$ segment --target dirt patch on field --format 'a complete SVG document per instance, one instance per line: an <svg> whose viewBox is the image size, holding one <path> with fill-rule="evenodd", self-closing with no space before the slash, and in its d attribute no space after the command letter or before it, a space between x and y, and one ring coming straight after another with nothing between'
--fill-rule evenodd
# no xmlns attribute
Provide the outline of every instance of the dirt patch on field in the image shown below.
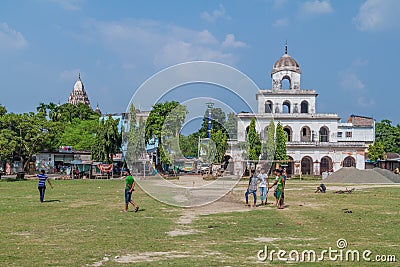
<svg viewBox="0 0 400 267"><path fill-rule="evenodd" d="M198 216L205 215L220 213L235 212L245 212L251 210L251 208L245 206L240 199L239 191L237 192L232 191L220 199L216 201L206 205L198 207L188 208L184 209L181 214L177 221L177 228L166 233L170 236L177 236L193 234L199 232L190 227L190 225ZM241 193L244 190L240 190Z"/></svg>
<svg viewBox="0 0 400 267"><path fill-rule="evenodd" d="M315 240L318 238L298 238L288 237L282 238L264 237L260 237L258 238L254 238L255 241L268 243L276 241L285 240L285 241L290 240L302 240L300 241L308 240L306 241Z"/></svg>
<svg viewBox="0 0 400 267"><path fill-rule="evenodd" d="M166 260L176 258L186 258L190 257L191 258L195 257L198 258L202 258L211 256L222 255L217 252L204 252L200 254L198 253L195 254L187 252L169 251L165 251L163 252L146 252L135 254L131 254L120 256L116 256L112 257L109 255L104 256L102 260L94 263L93 262L92 266L101 266L107 262L112 260L112 261L123 264L132 263L138 263L158 261Z"/></svg>

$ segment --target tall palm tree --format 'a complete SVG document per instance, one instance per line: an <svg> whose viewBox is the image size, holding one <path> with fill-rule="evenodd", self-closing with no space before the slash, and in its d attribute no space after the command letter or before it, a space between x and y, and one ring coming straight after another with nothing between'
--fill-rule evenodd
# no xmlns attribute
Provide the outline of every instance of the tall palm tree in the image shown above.
<svg viewBox="0 0 400 267"><path fill-rule="evenodd" d="M54 122L59 121L61 116L61 114L59 106L52 102L51 101L48 105L49 113L49 118Z"/></svg>
<svg viewBox="0 0 400 267"><path fill-rule="evenodd" d="M41 114L47 115L47 111L48 105L42 102L40 102L38 107L36 109L38 113L43 113Z"/></svg>

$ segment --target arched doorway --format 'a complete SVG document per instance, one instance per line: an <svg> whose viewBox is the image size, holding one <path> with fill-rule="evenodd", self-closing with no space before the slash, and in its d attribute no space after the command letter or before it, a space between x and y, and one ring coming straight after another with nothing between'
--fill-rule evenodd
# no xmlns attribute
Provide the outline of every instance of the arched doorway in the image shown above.
<svg viewBox="0 0 400 267"><path fill-rule="evenodd" d="M356 163L355 159L351 156L347 156L343 161L343 167L356 167Z"/></svg>
<svg viewBox="0 0 400 267"><path fill-rule="evenodd" d="M286 169L287 176L289 177L293 176L294 172L294 161L292 157L291 156L287 156L288 160L287 166Z"/></svg>
<svg viewBox="0 0 400 267"><path fill-rule="evenodd" d="M326 172L332 171L333 167L333 163L331 158L329 156L325 156L321 159L320 166L320 171L321 173Z"/></svg>
<svg viewBox="0 0 400 267"><path fill-rule="evenodd" d="M301 171L303 175L309 175L313 174L313 161L311 157L305 156L307 157L303 157L301 161Z"/></svg>

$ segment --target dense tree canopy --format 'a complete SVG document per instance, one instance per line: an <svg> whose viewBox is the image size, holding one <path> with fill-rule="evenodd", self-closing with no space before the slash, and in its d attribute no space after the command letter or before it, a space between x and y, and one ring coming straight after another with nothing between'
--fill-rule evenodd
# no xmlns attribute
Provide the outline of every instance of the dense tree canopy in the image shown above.
<svg viewBox="0 0 400 267"><path fill-rule="evenodd" d="M127 143L126 160L128 164L136 162L145 155L145 123L141 117L139 120L139 122L137 121L136 110L132 103L130 107L129 120L129 127L128 131L124 133L124 139Z"/></svg>
<svg viewBox="0 0 400 267"><path fill-rule="evenodd" d="M260 138L255 128L256 124L255 118L252 118L250 122L250 123L247 135L247 143L248 159L250 160L254 160L254 161L258 160L261 152L261 143Z"/></svg>
<svg viewBox="0 0 400 267"><path fill-rule="evenodd" d="M276 145L275 156L275 160L282 161L283 161L287 160L286 147L286 143L287 137L281 124L278 121L278 124L276 128Z"/></svg>
<svg viewBox="0 0 400 267"><path fill-rule="evenodd" d="M375 132L376 141L381 143L383 146L385 152L387 153L389 152L400 153L400 125L394 126L392 126L392 122L389 120L383 120L380 122L376 123L376 127Z"/></svg>
<svg viewBox="0 0 400 267"><path fill-rule="evenodd" d="M271 119L269 124L268 126L267 135L267 139L268 140L264 141L262 148L262 157L260 157L264 160L274 160L275 154L276 145L275 142L275 124L273 119Z"/></svg>
<svg viewBox="0 0 400 267"><path fill-rule="evenodd" d="M368 149L368 156L370 160L374 162L381 159L384 159L385 154L384 147L382 143L378 141L374 142L376 143L370 145Z"/></svg>
<svg viewBox="0 0 400 267"><path fill-rule="evenodd" d="M180 103L175 101L169 102L155 104L152 109L146 122L145 137L146 144L147 143L155 142L157 139L158 145L157 153L162 162L159 162L157 168L161 169L161 163L172 164L173 159L171 157L175 152L179 151L179 132L187 114L187 110L185 106L178 104Z"/></svg>
<svg viewBox="0 0 400 267"><path fill-rule="evenodd" d="M118 130L119 119L113 119L110 114L107 118L101 119L96 128L96 132L95 137L94 144L92 148L92 160L99 161L108 163L112 163L112 156L120 152L121 152L121 148L122 140L121 135Z"/></svg>

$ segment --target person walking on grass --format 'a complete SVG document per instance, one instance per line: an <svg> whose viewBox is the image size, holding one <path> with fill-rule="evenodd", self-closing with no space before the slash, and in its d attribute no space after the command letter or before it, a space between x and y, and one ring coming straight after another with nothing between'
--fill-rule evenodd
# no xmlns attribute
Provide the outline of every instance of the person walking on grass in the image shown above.
<svg viewBox="0 0 400 267"><path fill-rule="evenodd" d="M133 201L132 200L132 193L134 190L135 185L135 181L131 174L129 170L127 168L125 175L126 173L125 183L126 181L125 192L125 210L122 210L123 212L127 212L128 210L129 203L133 205L135 209L135 213L136 212L139 210L139 206Z"/></svg>
<svg viewBox="0 0 400 267"><path fill-rule="evenodd" d="M268 176L265 172L265 168L261 168L260 172L257 177L261 179L261 181L259 185L260 193L261 205L267 205L267 197L269 184L268 180Z"/></svg>
<svg viewBox="0 0 400 267"><path fill-rule="evenodd" d="M53 189L53 186L48 178L47 174L46 176L45 174L45 170L41 170L40 174L37 175L38 179L39 179L38 184L38 188L40 195L40 202L43 203L44 201L45 192L46 188L46 180L52 189Z"/></svg>
<svg viewBox="0 0 400 267"><path fill-rule="evenodd" d="M254 209L256 207L257 195L256 196L257 190L257 183L262 180L256 175L254 170L252 170L250 175L248 188L247 189L245 193L246 204L244 205L249 206L248 199L249 194L253 194L254 201L253 205Z"/></svg>
<svg viewBox="0 0 400 267"><path fill-rule="evenodd" d="M283 209L284 207L284 196L285 182L285 178L281 169L279 169L275 170L276 174L279 175L275 181L273 185L269 186L269 189L276 185L277 185L274 195L276 199L276 205L279 209Z"/></svg>

